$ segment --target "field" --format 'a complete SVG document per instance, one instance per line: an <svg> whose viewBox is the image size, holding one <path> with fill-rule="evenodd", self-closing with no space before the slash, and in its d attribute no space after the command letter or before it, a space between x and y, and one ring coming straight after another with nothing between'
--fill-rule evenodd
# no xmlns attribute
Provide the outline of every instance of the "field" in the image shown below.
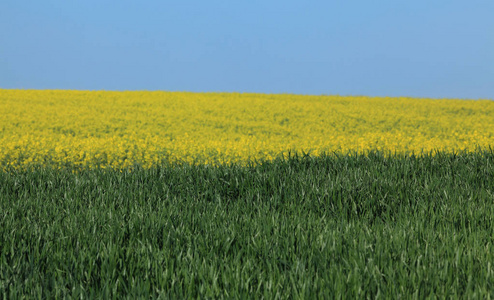
<svg viewBox="0 0 494 300"><path fill-rule="evenodd" d="M48 91L0 90L0 261L0 297L5 298L236 298L425 298L431 296L443 298L489 298L494 296L494 147L494 101L440 100L429 99L206 93Z"/></svg>
<svg viewBox="0 0 494 300"><path fill-rule="evenodd" d="M489 147L494 139L494 101L478 101L389 98L245 94L210 93L139 92L39 91L0 90L0 168L20 168L34 164L49 165L56 167L86 168L99 167L124 168L137 164L147 167L163 162L187 162L196 164L241 163L254 160L268 160L288 151L317 155L324 153L376 150L419 153L440 150L447 152Z"/></svg>

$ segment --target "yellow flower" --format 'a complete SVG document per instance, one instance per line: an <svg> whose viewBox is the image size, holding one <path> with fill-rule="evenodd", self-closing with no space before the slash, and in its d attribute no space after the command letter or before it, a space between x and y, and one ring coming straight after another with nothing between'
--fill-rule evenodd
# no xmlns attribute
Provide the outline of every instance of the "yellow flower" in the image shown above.
<svg viewBox="0 0 494 300"><path fill-rule="evenodd" d="M283 153L309 153L316 155L327 152L367 151L373 149L395 152L403 152L475 150L492 146L494 138L494 101L445 100L402 98L281 95L213 93L153 92L102 92L50 90L0 90L0 168L9 166L21 168L36 163L61 167L65 166L126 168L136 164L148 167L164 162L182 162L215 164L224 162L245 163L249 160L272 159Z"/></svg>

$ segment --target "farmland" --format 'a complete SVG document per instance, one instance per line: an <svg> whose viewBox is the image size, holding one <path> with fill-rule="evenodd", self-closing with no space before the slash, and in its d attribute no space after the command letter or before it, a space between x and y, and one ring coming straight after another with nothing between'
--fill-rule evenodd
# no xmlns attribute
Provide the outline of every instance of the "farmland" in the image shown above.
<svg viewBox="0 0 494 300"><path fill-rule="evenodd" d="M432 99L207 93L49 91L0 90L0 297L5 298L213 298L419 298L433 296L448 298L486 298L494 296L494 250L494 102Z"/></svg>
<svg viewBox="0 0 494 300"><path fill-rule="evenodd" d="M54 167L90 168L96 167L124 168L137 164L146 168L161 162L185 162L198 164L239 163L255 160L268 160L288 151L318 155L323 153L376 150L404 153L419 153L440 150L448 152L488 147L494 138L494 102L435 99L389 98L216 93L142 92L117 92L0 90L0 167L20 168L31 165L50 165Z"/></svg>

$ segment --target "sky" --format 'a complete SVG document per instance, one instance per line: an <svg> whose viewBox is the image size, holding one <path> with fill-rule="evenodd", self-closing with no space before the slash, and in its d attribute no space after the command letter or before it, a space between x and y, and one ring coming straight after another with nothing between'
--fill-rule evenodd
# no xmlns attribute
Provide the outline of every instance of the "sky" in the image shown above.
<svg viewBox="0 0 494 300"><path fill-rule="evenodd" d="M179 0L173 1L83 0L1 0L0 5L0 88L15 89L140 90L188 91L197 92L240 92L330 95L401 96L443 98L494 99L494 1L490 0L375 0L295 1L261 0Z"/></svg>

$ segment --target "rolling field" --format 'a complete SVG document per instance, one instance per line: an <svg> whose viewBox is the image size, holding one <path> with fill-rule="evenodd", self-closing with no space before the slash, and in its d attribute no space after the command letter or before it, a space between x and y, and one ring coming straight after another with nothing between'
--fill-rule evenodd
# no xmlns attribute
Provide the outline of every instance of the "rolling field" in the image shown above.
<svg viewBox="0 0 494 300"><path fill-rule="evenodd" d="M87 168L100 167L123 168L138 164L146 168L162 162L185 162L197 164L240 163L255 160L269 160L289 151L317 155L324 153L377 150L405 153L414 152L473 150L490 146L494 138L494 101L436 100L430 99L318 96L212 93L146 92L116 92L0 90L0 167L19 168L35 164L56 167Z"/></svg>
<svg viewBox="0 0 494 300"><path fill-rule="evenodd" d="M208 93L41 91L0 90L0 298L254 298L296 299L319 298L490 298L494 297L494 101L485 101L319 96Z"/></svg>

